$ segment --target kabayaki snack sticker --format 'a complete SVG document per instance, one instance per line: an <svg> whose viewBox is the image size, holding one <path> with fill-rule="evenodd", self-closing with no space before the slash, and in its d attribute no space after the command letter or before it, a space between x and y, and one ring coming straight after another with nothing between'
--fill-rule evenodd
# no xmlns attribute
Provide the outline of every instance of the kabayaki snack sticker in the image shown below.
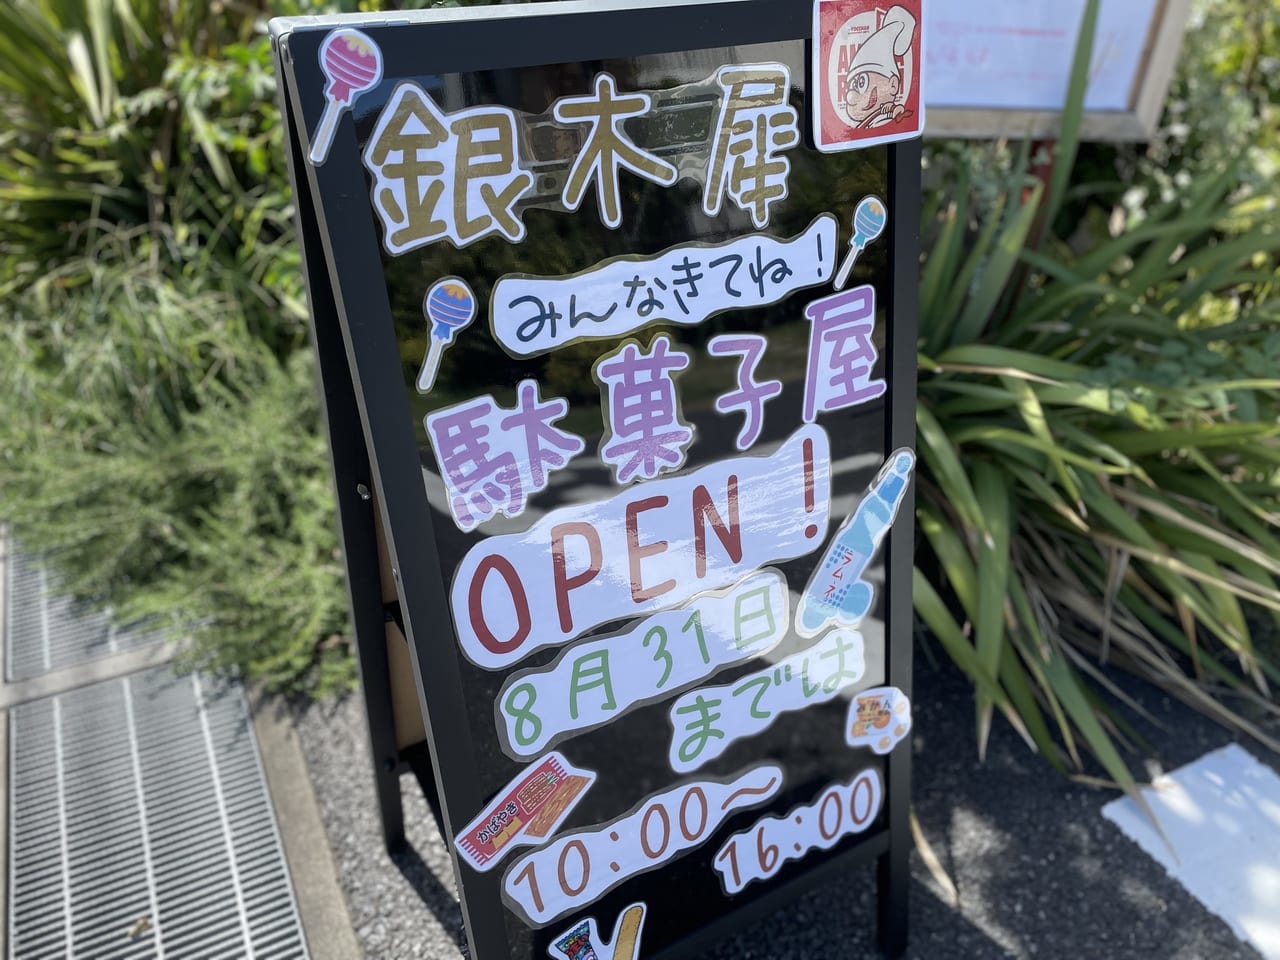
<svg viewBox="0 0 1280 960"><path fill-rule="evenodd" d="M924 131L924 101L921 88L921 0L906 0L886 6L883 0L815 0L813 11L813 122L815 144L822 152L837 152L919 137Z"/></svg>
<svg viewBox="0 0 1280 960"><path fill-rule="evenodd" d="M909 733L912 723L910 703L905 693L894 687L879 687L860 692L851 700L846 727L846 743L852 747L870 747L877 755L886 755Z"/></svg>
<svg viewBox="0 0 1280 960"><path fill-rule="evenodd" d="M646 914L647 906L642 902L629 905L618 918L612 940L607 943L601 940L595 918L589 918L571 927L553 941L547 952L555 960L638 960L640 939Z"/></svg>
<svg viewBox="0 0 1280 960"><path fill-rule="evenodd" d="M551 836L595 781L596 773L573 767L560 752L552 752L508 784L486 808L458 836L455 844L459 857L482 873L494 868L510 847L540 844Z"/></svg>

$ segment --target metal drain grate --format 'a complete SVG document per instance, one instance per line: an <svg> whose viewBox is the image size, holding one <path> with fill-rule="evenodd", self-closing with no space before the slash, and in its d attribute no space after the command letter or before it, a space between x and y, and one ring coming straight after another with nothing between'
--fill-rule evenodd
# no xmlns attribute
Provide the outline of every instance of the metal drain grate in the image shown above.
<svg viewBox="0 0 1280 960"><path fill-rule="evenodd" d="M10 544L3 607L8 612L5 642L7 680L15 682L40 676L50 671L121 651L160 642L165 634L137 625L117 628L107 612L93 611L67 597L58 595L59 583L56 574L47 571L36 558L22 553Z"/></svg>
<svg viewBox="0 0 1280 960"><path fill-rule="evenodd" d="M14 707L11 716L10 956L13 960L151 958L307 958L307 950L246 705L239 685L216 683L198 674L179 677L164 667Z"/></svg>

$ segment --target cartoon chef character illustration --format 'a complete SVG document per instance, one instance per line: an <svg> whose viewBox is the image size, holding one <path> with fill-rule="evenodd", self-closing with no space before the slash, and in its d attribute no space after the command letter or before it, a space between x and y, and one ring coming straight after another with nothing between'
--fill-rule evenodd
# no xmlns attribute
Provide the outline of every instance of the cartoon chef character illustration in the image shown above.
<svg viewBox="0 0 1280 960"><path fill-rule="evenodd" d="M845 96L842 107L849 120L856 128L872 128L895 122L910 115L905 106L911 91L913 64L899 65L899 60L910 51L917 28L916 16L902 6L894 5L886 11L879 27L857 50L846 72Z"/></svg>

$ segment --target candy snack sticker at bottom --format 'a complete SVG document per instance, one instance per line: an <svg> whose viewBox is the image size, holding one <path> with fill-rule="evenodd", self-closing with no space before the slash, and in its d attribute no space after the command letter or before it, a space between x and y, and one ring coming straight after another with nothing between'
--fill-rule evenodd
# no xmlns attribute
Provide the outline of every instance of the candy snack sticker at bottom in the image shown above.
<svg viewBox="0 0 1280 960"><path fill-rule="evenodd" d="M911 450L904 448L895 452L881 469L852 516L841 525L802 595L796 614L796 630L801 636L813 637L833 622L846 627L856 627L870 610L874 597L874 588L862 577L903 504L916 457Z"/></svg>
<svg viewBox="0 0 1280 960"><path fill-rule="evenodd" d="M911 730L912 718L909 700L905 693L894 687L879 687L860 692L851 700L846 727L846 741L850 747L870 747L877 755L887 755Z"/></svg>
<svg viewBox="0 0 1280 960"><path fill-rule="evenodd" d="M881 808L883 789L879 773L870 768L861 772L849 784L837 784L827 788L815 803L795 807L784 817L764 817L746 830L729 838L713 858L714 869L719 873L727 895L734 895L752 882L772 878L786 861L801 858L814 849L829 850L846 837L865 831L874 821Z"/></svg>
<svg viewBox="0 0 1280 960"><path fill-rule="evenodd" d="M533 756L568 734L584 731L618 719L640 705L673 695L733 664L768 653L785 637L789 626L789 591L783 574L768 567L726 590L705 593L686 605L638 621L622 632L575 645L549 666L515 674L507 680L497 700L498 728L504 751L515 758Z"/></svg>
<svg viewBox="0 0 1280 960"><path fill-rule="evenodd" d="M728 817L737 811L762 804L772 798L783 785L783 772L779 767L767 764L754 767L728 782L711 780L687 782L652 796L616 821L566 835L513 863L503 877L503 892L508 905L531 925L539 928L594 901L622 882L656 868L705 843Z"/></svg>
<svg viewBox="0 0 1280 960"><path fill-rule="evenodd" d="M480 872L491 870L512 846L541 844L555 831L596 779L594 772L573 767L559 752L552 752L536 764L520 773L496 797L459 835L455 844L459 857Z"/></svg>
<svg viewBox="0 0 1280 960"><path fill-rule="evenodd" d="M855 632L839 629L830 631L818 644L728 684L697 689L677 699L669 711L674 733L668 754L672 770L681 773L692 771L724 753L735 740L758 734L773 724L780 715L830 701L842 689L860 680L865 671L863 637Z"/></svg>
<svg viewBox="0 0 1280 960"><path fill-rule="evenodd" d="M547 952L555 960L638 960L640 940L647 909L645 903L635 903L627 907L618 919L611 942L607 943L601 940L595 917L589 918L572 926L553 941Z"/></svg>
<svg viewBox="0 0 1280 960"><path fill-rule="evenodd" d="M877 144L919 137L924 129L925 101L921 91L922 45L920 24L923 0L903 0L890 4L883 0L815 0L813 8L812 87L814 142L823 153L861 149Z"/></svg>

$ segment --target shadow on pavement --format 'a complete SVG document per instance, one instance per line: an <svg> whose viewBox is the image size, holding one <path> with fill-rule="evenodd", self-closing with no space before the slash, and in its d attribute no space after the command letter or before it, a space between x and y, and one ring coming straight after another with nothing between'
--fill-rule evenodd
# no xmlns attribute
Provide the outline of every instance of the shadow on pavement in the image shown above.
<svg viewBox="0 0 1280 960"><path fill-rule="evenodd" d="M948 663L934 667L923 650L916 660L914 804L921 828L958 891L959 903L953 906L916 853L912 856L910 960L985 960L1008 957L1060 960L1258 960L1258 956L1099 813L1115 793L1071 783L1030 751L1003 719L996 719L985 764L977 761L972 688ZM352 698L340 704L312 705L299 725L357 929L368 957L423 957L438 960L467 955L449 860L424 797L410 776L403 778L410 848L395 856L393 870L382 851L368 770L366 731L359 702ZM813 891L784 910L761 918L702 956L702 960L836 960L877 957L875 867L868 865L847 874L839 884ZM1159 726L1126 715L1144 737L1161 768L1169 771L1233 740L1232 735L1154 689L1113 673L1112 677L1161 722ZM1272 767L1278 761L1247 742L1242 745Z"/></svg>
<svg viewBox="0 0 1280 960"><path fill-rule="evenodd" d="M1258 957L1232 931L1099 814L1116 793L1078 785L1059 775L1002 721L995 722L985 765L978 762L971 686L948 665L934 668L923 655L916 660L914 807L923 832L959 892L959 907L951 908L917 856L912 856L917 895L913 901L911 957L1015 956L1020 957L1193 960ZM1233 735L1148 686L1113 672L1112 677L1160 722L1159 726L1126 713L1162 770L1173 769L1233 740ZM971 953L947 943L948 938L979 930L993 953ZM1251 751L1267 762L1256 745Z"/></svg>
<svg viewBox="0 0 1280 960"><path fill-rule="evenodd" d="M451 936L459 950L465 950L466 941L458 900L453 890L446 888L412 845L407 842L402 849L389 856L407 881L446 932Z"/></svg>

